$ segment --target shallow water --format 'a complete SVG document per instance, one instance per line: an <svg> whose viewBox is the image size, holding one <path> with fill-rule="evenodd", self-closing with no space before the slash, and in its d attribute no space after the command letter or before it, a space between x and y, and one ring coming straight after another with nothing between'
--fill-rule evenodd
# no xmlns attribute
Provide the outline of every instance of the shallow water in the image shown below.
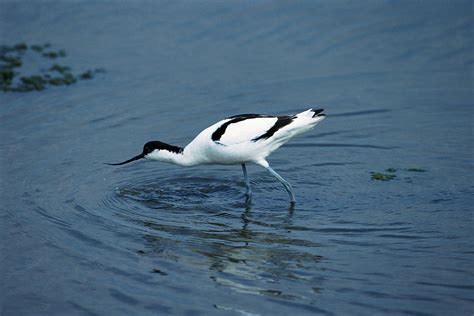
<svg viewBox="0 0 474 316"><path fill-rule="evenodd" d="M472 2L342 2L249 2L151 3L0 3L0 32L3 44L52 42L68 51L67 63L77 70L101 67L108 71L103 76L68 87L53 88L41 92L0 94L1 172L0 315L111 314L265 315L344 314L471 315L474 311L473 241L473 188ZM205 166L186 169L147 161L114 168L101 163L121 161L139 153L145 141L156 139L183 146L208 125L226 116L242 113L290 114L310 107L324 107L328 116L316 129L292 141L268 158L272 166L293 185L298 203L292 208L281 185L259 167L249 167L255 201L250 205L244 205L244 186L240 167ZM397 168L394 181L372 181L370 172L384 172L388 168ZM425 172L408 171L418 167Z"/></svg>

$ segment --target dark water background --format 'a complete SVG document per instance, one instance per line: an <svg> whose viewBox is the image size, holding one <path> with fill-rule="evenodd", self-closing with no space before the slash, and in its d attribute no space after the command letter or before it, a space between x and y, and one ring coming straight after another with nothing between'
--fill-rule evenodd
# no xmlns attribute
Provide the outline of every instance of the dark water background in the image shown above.
<svg viewBox="0 0 474 316"><path fill-rule="evenodd" d="M387 314L410 315L470 315L474 312L473 239L473 10L471 1L443 1L189 2L144 2L65 3L22 1L0 3L0 36L2 44L49 42L68 51L64 61L78 71L102 66L108 73L91 80L34 93L4 93L0 95L1 170L0 257L0 315L129 315L133 314L226 315L349 315ZM269 157L272 166L293 184L298 202L293 210L281 185L259 167L249 167L255 199L251 206L244 205L244 187L240 167L205 166L188 169L147 161L120 167L104 166L102 162L118 162L139 153L144 142L156 139L183 146L208 125L229 115L252 112L278 114L294 113L310 107L325 107L328 118L314 130L294 140ZM396 180L384 182L371 180L370 172L391 168L398 168ZM412 172L408 168L423 168L426 172Z"/></svg>

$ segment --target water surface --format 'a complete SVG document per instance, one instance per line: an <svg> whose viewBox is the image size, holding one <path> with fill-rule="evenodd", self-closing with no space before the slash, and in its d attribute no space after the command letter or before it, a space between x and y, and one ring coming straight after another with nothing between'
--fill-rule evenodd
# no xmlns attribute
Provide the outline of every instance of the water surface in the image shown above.
<svg viewBox="0 0 474 316"><path fill-rule="evenodd" d="M99 78L34 93L4 93L0 94L1 172L0 315L127 315L131 314L222 315L347 315L388 314L411 315L471 315L474 311L472 194L473 188L472 1L343 2L204 2L196 3L183 2L57 3L12 2L0 4L0 33L3 44L51 42L69 52L64 61L78 71L102 67L108 72ZM118 167L104 166L103 162L118 162L138 154L146 141L155 139L183 146L203 128L227 116L242 113L291 114L312 107L325 108L328 116L316 129L290 142L268 158L272 166L293 185L298 203L290 208L286 192L277 181L256 165L248 168L255 197L252 205L246 205L240 167L205 166L186 169L149 161ZM396 168L394 181L372 181L370 172L384 172L388 168ZM417 167L425 172L408 171Z"/></svg>

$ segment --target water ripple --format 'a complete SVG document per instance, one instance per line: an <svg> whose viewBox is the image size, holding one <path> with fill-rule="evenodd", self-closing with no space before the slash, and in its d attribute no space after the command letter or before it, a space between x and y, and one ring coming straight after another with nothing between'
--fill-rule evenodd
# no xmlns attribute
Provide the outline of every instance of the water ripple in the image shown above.
<svg viewBox="0 0 474 316"><path fill-rule="evenodd" d="M387 150L396 149L399 147L391 146L385 146L366 144L358 144L336 143L288 143L290 144L285 144L285 147L295 148L302 147L337 147L358 148L380 149Z"/></svg>

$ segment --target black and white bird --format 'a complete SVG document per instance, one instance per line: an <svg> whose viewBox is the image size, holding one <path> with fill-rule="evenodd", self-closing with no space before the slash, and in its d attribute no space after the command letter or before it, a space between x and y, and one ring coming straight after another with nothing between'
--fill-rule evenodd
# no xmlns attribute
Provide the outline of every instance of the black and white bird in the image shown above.
<svg viewBox="0 0 474 316"><path fill-rule="evenodd" d="M150 141L145 144L142 153L126 161L108 165L122 165L142 158L170 163L182 166L194 166L204 164L234 165L241 164L246 186L246 194L247 202L251 201L251 192L250 183L245 164L254 163L265 168L282 183L289 195L291 202L295 203L295 197L291 185L276 172L270 166L266 159L271 153L294 137L308 131L313 128L324 119L323 109L310 109L297 114L286 116L276 116L256 114L245 114L233 116L220 121L205 129L200 133L184 148L167 144L159 141Z"/></svg>

